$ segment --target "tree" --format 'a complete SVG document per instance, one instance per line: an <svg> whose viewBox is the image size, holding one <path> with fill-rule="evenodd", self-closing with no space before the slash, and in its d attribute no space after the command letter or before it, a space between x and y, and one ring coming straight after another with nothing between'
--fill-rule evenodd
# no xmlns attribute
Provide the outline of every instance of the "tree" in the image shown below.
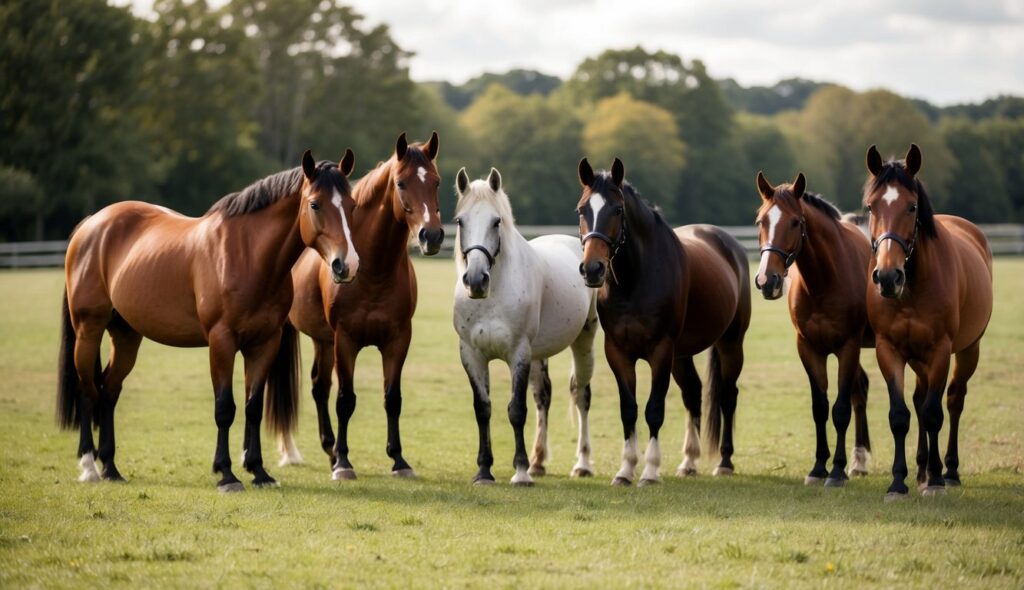
<svg viewBox="0 0 1024 590"><path fill-rule="evenodd" d="M730 223L739 224L748 223L752 218L753 210L761 204L755 186L756 173L761 170L773 182L789 181L800 171L788 139L773 119L742 113L736 118L737 126L736 140L737 150L737 162L741 170L739 175L747 181L743 197L742 205L736 215L730 217ZM813 177L808 177L810 191L815 192L819 190Z"/></svg>
<svg viewBox="0 0 1024 590"><path fill-rule="evenodd" d="M955 172L949 185L949 190L935 199L937 209L957 214L977 222L999 222L1011 219L1013 212L1013 205L1006 192L1005 175L999 162L986 143L985 139L977 126L962 118L943 121L940 129L944 139L956 159Z"/></svg>
<svg viewBox="0 0 1024 590"><path fill-rule="evenodd" d="M654 105L634 99L627 94L623 93L598 102L583 129L583 149L594 166L602 167L610 164L615 157L621 158L627 166L627 178L649 199L663 207L666 219L674 219L674 198L678 192L682 169L685 163L683 142L679 138L678 130L671 114L665 110Z"/></svg>

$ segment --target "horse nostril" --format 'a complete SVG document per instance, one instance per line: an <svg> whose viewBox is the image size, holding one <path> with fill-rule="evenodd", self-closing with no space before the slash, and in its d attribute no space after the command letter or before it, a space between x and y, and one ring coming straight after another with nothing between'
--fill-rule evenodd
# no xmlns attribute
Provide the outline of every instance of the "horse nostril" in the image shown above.
<svg viewBox="0 0 1024 590"><path fill-rule="evenodd" d="M462 277L462 281L464 285L464 286L468 287L469 285L469 280L468 273L464 273Z"/></svg>
<svg viewBox="0 0 1024 590"><path fill-rule="evenodd" d="M874 284L879 284L880 281L879 272L876 268L872 273L872 280Z"/></svg>
<svg viewBox="0 0 1024 590"><path fill-rule="evenodd" d="M426 228L421 228L419 232L418 233L418 238L421 242L425 242L427 238L426 237L427 235Z"/></svg>
<svg viewBox="0 0 1024 590"><path fill-rule="evenodd" d="M579 272L582 276L583 275L585 274L584 263L581 262L579 266Z"/></svg>
<svg viewBox="0 0 1024 590"><path fill-rule="evenodd" d="M777 287L780 283L782 279L781 280L781 276L777 273L772 273L771 278L771 283L773 287Z"/></svg>
<svg viewBox="0 0 1024 590"><path fill-rule="evenodd" d="M895 279L894 277L894 282L896 286L902 285L905 279L905 275L904 271L897 269Z"/></svg>
<svg viewBox="0 0 1024 590"><path fill-rule="evenodd" d="M489 280L490 276L489 273L485 272L482 277L481 282L480 284L482 288L486 289L489 285Z"/></svg>
<svg viewBox="0 0 1024 590"><path fill-rule="evenodd" d="M343 275L346 271L345 265L340 258L336 258L331 262L331 267L334 274L339 275Z"/></svg>

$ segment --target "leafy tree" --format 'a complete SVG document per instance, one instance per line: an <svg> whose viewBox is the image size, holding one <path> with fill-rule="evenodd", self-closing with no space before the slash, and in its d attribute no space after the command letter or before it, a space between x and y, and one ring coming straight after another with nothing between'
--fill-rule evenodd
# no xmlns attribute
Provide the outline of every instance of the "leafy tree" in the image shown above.
<svg viewBox="0 0 1024 590"><path fill-rule="evenodd" d="M940 129L944 139L956 159L955 172L949 185L949 190L936 198L938 209L958 214L976 222L1005 222L1013 216L1013 205L1006 191L1005 175L999 161L987 144L986 139L979 128L963 118L945 120Z"/></svg>
<svg viewBox="0 0 1024 590"><path fill-rule="evenodd" d="M34 228L31 222L37 210L43 207L42 201L47 197L41 186L31 174L25 171L0 165L0 236L6 239L15 240L30 240L38 236L33 235Z"/></svg>
<svg viewBox="0 0 1024 590"><path fill-rule="evenodd" d="M747 186L743 196L742 206L737 214L730 217L729 223L741 224L749 222L751 212L759 203L754 181L757 171L763 171L772 182L779 182L791 180L800 169L797 163L789 140L773 119L741 113L736 117L737 127L736 137L737 153L737 164L741 167L740 176L747 179ZM813 177L809 177L809 190L815 192L819 190Z"/></svg>
<svg viewBox="0 0 1024 590"><path fill-rule="evenodd" d="M733 79L718 80L718 84L730 105L737 110L764 115L770 115L787 110L798 110L803 108L811 95L829 83L815 81L799 78L783 79L770 87L762 86L743 87Z"/></svg>
<svg viewBox="0 0 1024 590"><path fill-rule="evenodd" d="M671 114L662 108L634 99L626 93L599 101L583 129L583 143L584 151L595 167L609 166L615 156L622 158L627 167L627 177L648 199L662 206L668 219L674 219L674 198L678 191L683 166L685 149Z"/></svg>
<svg viewBox="0 0 1024 590"><path fill-rule="evenodd" d="M546 96L561 86L562 80L555 76L551 76L534 70L514 69L501 74L485 73L470 80L460 85L454 85L448 82L431 83L450 106L457 110L463 110L478 96L492 84L497 83L520 95L540 94Z"/></svg>

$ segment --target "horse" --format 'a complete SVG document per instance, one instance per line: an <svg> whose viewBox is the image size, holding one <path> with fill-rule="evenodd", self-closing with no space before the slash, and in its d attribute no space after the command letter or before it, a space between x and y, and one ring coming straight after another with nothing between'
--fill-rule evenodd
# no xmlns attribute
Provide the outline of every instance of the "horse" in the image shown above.
<svg viewBox="0 0 1024 590"><path fill-rule="evenodd" d="M958 430L969 380L976 370L980 356L980 341L987 328L993 310L992 255L985 236L977 226L959 217L936 214L919 175L923 163L920 148L912 143L904 159L884 162L874 144L867 150L866 163L869 174L864 190L864 204L870 216L869 225L873 255L867 297L868 319L875 334L877 360L888 389L890 404L889 421L895 444L893 479L885 498L887 502L907 497L905 441L911 416L904 400L904 370L909 363L917 378L913 399L919 423L917 483L923 496L945 494L945 485L960 486L958 443ZM943 423L942 396L948 380L951 354L956 358L947 398L950 424L944 475L938 449L938 435Z"/></svg>
<svg viewBox="0 0 1024 590"><path fill-rule="evenodd" d="M393 155L357 182L353 189L354 206L351 240L361 256L359 281L340 285L331 280L330 269L315 256L302 256L291 274L296 296L289 314L291 324L314 340L314 360L312 370L312 394L317 410L321 446L330 459L333 480L355 480L356 472L348 457L347 426L357 404L353 378L357 355L366 346L376 346L382 355L384 379L384 403L387 415L387 455L393 460L392 475L414 478L415 472L402 455L399 422L402 404L401 375L412 337L412 320L417 300L416 275L407 250L411 232L417 235L422 254L433 255L439 251L444 237L437 192L440 179L434 162L440 145L436 131L426 144L409 145L404 132L397 140ZM339 390L337 399L338 437L334 437L327 405L334 366L338 370ZM282 433L280 440L281 465L303 462L292 437Z"/></svg>
<svg viewBox="0 0 1024 590"><path fill-rule="evenodd" d="M593 344L597 328L596 293L572 277L582 260L581 243L570 236L550 235L527 241L516 229L510 204L499 172L492 167L487 179L470 182L464 167L457 175L456 242L456 273L453 322L460 339L460 356L472 390L474 410L479 431L478 472L474 478L475 484L494 484L489 424L491 412L489 373L489 362L498 358L508 365L512 380L512 393L507 412L514 431L515 445L513 486L531 486L534 477L546 474L544 462L548 457L547 430L552 387L548 372L548 358L570 347L573 360L569 389L579 417L577 460L569 475L573 477L592 477L588 418L594 362ZM527 415L526 390L529 383L537 408L537 429L531 457L528 461L523 433Z"/></svg>
<svg viewBox="0 0 1024 590"><path fill-rule="evenodd" d="M613 485L631 485L638 460L637 437L636 362L643 358L651 368L651 391L644 415L651 432L640 485L659 483L661 454L657 438L664 421L664 405L671 375L682 389L683 402L690 415L684 444L684 459L675 473L680 476L696 475L700 451L701 381L693 362L693 356L708 348L709 411L707 435L712 447L720 445L721 461L714 471L715 476L733 474L733 423L738 394L737 381L743 365L743 339L750 322L751 310L748 261L741 244L718 226L688 225L673 230L625 179L624 164L616 157L610 172L595 173L585 157L578 165L578 176L584 192L577 206L584 254L578 270L589 287L598 288L597 311L605 336L605 355L618 385L624 438L621 468L613 479Z"/></svg>
<svg viewBox="0 0 1024 590"><path fill-rule="evenodd" d="M845 437L852 410L855 417L855 444L849 474L867 476L870 442L866 413L868 378L860 362L861 347L874 347L874 336L868 324L864 293L867 285L866 271L871 254L869 241L855 224L845 222L839 210L820 196L806 191L806 179L800 172L792 183L773 187L760 171L756 183L762 202L755 219L759 230L760 264L755 277L755 286L768 301L781 298L784 279L791 268L795 271L791 280L788 300L791 319L797 332L797 350L810 384L813 417L816 435L815 464L805 479L806 485L823 484L827 487L841 487L847 482ZM827 362L829 354L838 358L838 395L831 412L837 436L832 472L825 470L830 455L826 431L829 412Z"/></svg>
<svg viewBox="0 0 1024 590"><path fill-rule="evenodd" d="M240 350L244 359L246 400L243 466L254 475L254 487L277 485L262 464L260 425L266 390L266 418L271 431L287 434L294 428L297 406L297 334L286 322L293 294L288 276L295 262L307 247L325 261L334 282L350 281L355 277L357 256L348 238L353 205L347 178L355 161L349 149L338 164L324 161L317 164L307 149L299 167L271 175L217 201L202 218L187 217L163 207L129 200L111 205L79 223L67 247L58 383L58 423L67 430L79 426L80 481L124 480L115 465L114 411L125 379L132 370L143 337L174 347L209 347L217 439L212 471L222 476L216 487L224 493L245 490L232 471L227 437L236 411L232 390L233 361ZM104 330L111 335L111 355L105 370L100 368L100 347ZM94 419L99 429L99 447L97 452L90 427ZM95 458L103 462L102 476L96 469Z"/></svg>

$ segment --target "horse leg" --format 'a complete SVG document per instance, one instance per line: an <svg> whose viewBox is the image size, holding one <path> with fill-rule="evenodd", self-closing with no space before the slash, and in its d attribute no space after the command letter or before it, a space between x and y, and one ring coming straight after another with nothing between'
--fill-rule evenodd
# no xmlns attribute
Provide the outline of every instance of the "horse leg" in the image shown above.
<svg viewBox="0 0 1024 590"><path fill-rule="evenodd" d="M102 373L100 365L100 350L103 332L106 326L109 313L89 313L80 310L76 314L77 323L75 327L76 339L74 350L74 361L79 379L79 391L78 410L80 437L78 453L81 472L78 479L82 482L95 482L101 479L95 465L96 450L92 433L93 409L100 402Z"/></svg>
<svg viewBox="0 0 1024 590"><path fill-rule="evenodd" d="M677 356L674 360L672 369L674 379L681 389L683 402L688 412L688 419L686 432L683 445L683 460L677 469L676 475L682 477L697 475L697 460L701 455L700 432L700 425L702 410L702 382L694 364L693 356Z"/></svg>
<svg viewBox="0 0 1024 590"><path fill-rule="evenodd" d="M348 425L356 406L356 395L354 389L354 368L359 349L340 329L335 329L334 346L335 361L339 382L339 389L336 405L336 411L338 419L338 434L335 444L334 451L335 461L333 465L332 480L356 480L356 473L348 457L349 450L347 442Z"/></svg>
<svg viewBox="0 0 1024 590"><path fill-rule="evenodd" d="M593 316L588 318L583 330L571 346L573 361L570 379L570 397L575 405L579 422L578 439L576 455L577 460L571 472L571 477L590 477L594 474L590 456L591 448L589 430L589 411L591 403L591 389L590 384L595 364L593 345L598 320L595 311Z"/></svg>
<svg viewBox="0 0 1024 590"><path fill-rule="evenodd" d="M825 483L825 487L843 487L849 479L846 472L847 460L845 443L847 430L850 424L852 411L851 399L854 391L858 386L860 374L859 358L860 352L860 337L848 341L838 353L838 394L832 409L832 418L836 433L835 451L832 469Z"/></svg>
<svg viewBox="0 0 1024 590"><path fill-rule="evenodd" d="M235 417L236 406L233 397L232 385L234 358L238 349L233 334L225 328L218 328L210 331L208 338L212 381L215 399L215 420L217 427L217 442L213 465L213 473L220 473L222 477L217 486L220 492L238 492L244 490L244 486L232 473L229 446L229 431Z"/></svg>
<svg viewBox="0 0 1024 590"><path fill-rule="evenodd" d="M491 467L493 463L489 425L491 414L491 402L489 396L489 373L487 359L476 350L464 342L460 341L460 357L470 383L473 395L473 405L479 433L479 442L477 462L479 470L473 480L477 485L493 484L495 480L491 472Z"/></svg>
<svg viewBox="0 0 1024 590"><path fill-rule="evenodd" d="M278 351L281 338L277 336L242 350L244 365L246 398L244 414L245 418L245 432L242 463L244 468L255 476L252 483L255 487L277 487L277 482L265 470L262 454L261 435L261 424L264 407L264 397L268 376Z"/></svg>
<svg viewBox="0 0 1024 590"><path fill-rule="evenodd" d="M953 373L953 377L947 392L947 406L950 420L947 451L945 456L946 472L944 476L947 485L957 486L961 484L959 472L958 439L959 424L964 405L964 399L967 393L967 383L974 373L978 365L980 353L980 340L955 355L956 360Z"/></svg>
<svg viewBox="0 0 1024 590"><path fill-rule="evenodd" d="M851 392L851 398L855 427L855 444L852 461L847 472L852 476L865 476L869 474L868 465L871 449L866 410L869 382L867 374L863 367L858 363L858 374L853 388Z"/></svg>
<svg viewBox="0 0 1024 590"><path fill-rule="evenodd" d="M812 414L815 425L816 442L815 461L813 468L805 478L805 485L815 485L820 484L829 476L825 465L830 455L827 437L827 427L829 406L827 394L828 383L827 368L827 356L816 349L803 338L798 336L797 345L798 353L802 362L810 384L812 408Z"/></svg>
<svg viewBox="0 0 1024 590"><path fill-rule="evenodd" d="M734 471L734 466L731 460L734 450L733 437L735 414L738 398L738 390L737 383L742 369L744 358L741 336L737 341L719 341L715 346L720 358L720 384L721 390L719 394L722 419L721 460L712 475L732 475ZM710 386L715 387L713 380Z"/></svg>
<svg viewBox="0 0 1024 590"><path fill-rule="evenodd" d="M411 339L411 326L408 326L398 334L381 350L383 366L384 384L384 402L387 418L387 438L386 453L393 461L392 476L415 478L415 472L403 457L399 425L402 404L401 381L402 370L406 359Z"/></svg>
<svg viewBox="0 0 1024 590"><path fill-rule="evenodd" d="M950 358L952 345L948 339L936 344L931 351L932 357L927 367L927 391L922 408L922 422L927 432L928 441L927 486L922 493L926 495L945 494L945 483L942 473L942 463L939 453L939 434L944 420L942 400L949 377Z"/></svg>
<svg viewBox="0 0 1024 590"><path fill-rule="evenodd" d="M673 344L670 339L666 339L654 348L649 360L652 376L651 391L645 409L645 419L650 431L650 438L648 447L645 454L645 466L639 482L640 486L661 483L660 473L661 455L658 439L665 415L665 401L670 383L671 373Z"/></svg>
<svg viewBox="0 0 1024 590"><path fill-rule="evenodd" d="M100 424L98 457L103 463L103 478L112 481L124 481L114 463L115 447L114 412L124 381L134 366L141 343L142 336L127 325L123 319L117 318L107 327L111 338L111 355L108 366L104 374L104 384L98 407Z"/></svg>
<svg viewBox="0 0 1024 590"><path fill-rule="evenodd" d="M334 368L334 356L331 342L314 340L314 359L311 371L312 395L317 413L319 435L322 449L327 454L332 469L336 458L334 454L335 439L328 405Z"/></svg>
<svg viewBox="0 0 1024 590"><path fill-rule="evenodd" d="M622 456L622 462L619 470L612 481L612 485L631 485L638 460L638 449L636 427L638 408L635 394L636 386L635 360L625 356L610 339L606 338L605 343L606 358L615 377L619 392L620 414L623 427L624 442Z"/></svg>
<svg viewBox="0 0 1024 590"><path fill-rule="evenodd" d="M927 451L928 448L926 431L922 420L923 412L922 407L924 402L926 390L926 380L920 376L924 372L919 365L914 371L920 371L916 377L916 383L912 399L918 422L918 437L916 457L917 471L916 479L918 487L922 488L926 485Z"/></svg>
<svg viewBox="0 0 1024 590"><path fill-rule="evenodd" d="M531 362L528 347L523 346L507 359L510 370L512 385L512 393L508 408L508 416L514 432L515 448L513 463L516 472L511 480L512 484L518 486L533 486L532 478L528 472L529 464L525 443L524 431L527 414L526 395L529 379Z"/></svg>
<svg viewBox="0 0 1024 590"><path fill-rule="evenodd" d="M551 382L548 371L548 361L546 359L531 362L529 380L537 408L536 431L532 455L528 472L532 476L538 477L547 474L543 463L549 456L547 431L552 392Z"/></svg>
<svg viewBox="0 0 1024 590"><path fill-rule="evenodd" d="M904 400L904 370L907 363L889 342L880 338L876 345L876 355L880 370L886 382L890 401L889 418L890 429L894 439L894 457L892 469L893 479L885 498L886 503L907 497L908 491L905 481L908 472L905 454L905 439L909 430L910 412Z"/></svg>

